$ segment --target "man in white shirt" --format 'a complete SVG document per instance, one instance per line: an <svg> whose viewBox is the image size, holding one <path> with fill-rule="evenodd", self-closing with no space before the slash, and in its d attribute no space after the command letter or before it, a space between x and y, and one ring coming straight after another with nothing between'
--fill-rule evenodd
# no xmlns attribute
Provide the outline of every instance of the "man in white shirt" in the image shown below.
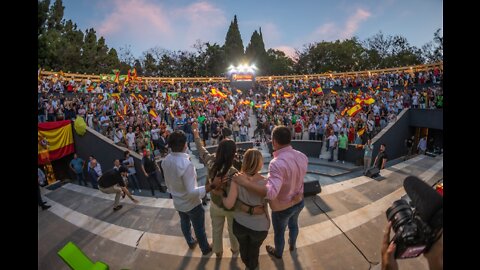
<svg viewBox="0 0 480 270"><path fill-rule="evenodd" d="M172 197L174 206L180 216L182 232L191 250L195 247L198 242L204 256L212 252L212 247L208 243L205 231L205 211L202 206L201 200L207 192L220 186L220 183L214 181L211 185L197 187L197 175L193 163L189 160L189 156L186 152L187 146L187 137L183 131L177 130L172 133L168 138L168 145L171 147L172 153L168 154L161 164L162 172L163 170L166 185ZM192 225L198 240L194 239L191 234L191 227Z"/></svg>

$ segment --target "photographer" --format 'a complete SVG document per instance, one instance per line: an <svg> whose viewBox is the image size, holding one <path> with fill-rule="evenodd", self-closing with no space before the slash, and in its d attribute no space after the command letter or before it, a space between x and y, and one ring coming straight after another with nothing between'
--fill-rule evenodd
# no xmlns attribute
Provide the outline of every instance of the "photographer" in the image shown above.
<svg viewBox="0 0 480 270"><path fill-rule="evenodd" d="M392 206L387 209L386 213L388 221L384 234L381 251L382 255L381 269L386 270L398 270L398 264L396 259L404 259L417 257L423 253L428 262L429 268L436 270L443 269L443 197L429 185L416 177L408 176L403 183L406 193L412 202L402 199L393 202ZM393 228L395 235L390 241L390 229Z"/></svg>
<svg viewBox="0 0 480 270"><path fill-rule="evenodd" d="M398 270L398 264L394 256L396 249L396 245L392 240L390 243L390 230L392 226L390 221L385 228L381 251L382 257L381 270ZM443 229L439 233L440 237L432 246L428 252L424 253L424 257L427 259L430 270L443 270Z"/></svg>

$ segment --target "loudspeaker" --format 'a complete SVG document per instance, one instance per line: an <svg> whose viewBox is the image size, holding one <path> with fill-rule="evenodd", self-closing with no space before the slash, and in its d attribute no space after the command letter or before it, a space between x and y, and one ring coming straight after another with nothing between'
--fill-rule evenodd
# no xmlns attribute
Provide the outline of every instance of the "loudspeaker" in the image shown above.
<svg viewBox="0 0 480 270"><path fill-rule="evenodd" d="M304 182L304 196L313 196L320 193L321 191L321 187L319 182L317 181L311 181L309 182Z"/></svg>
<svg viewBox="0 0 480 270"><path fill-rule="evenodd" d="M368 170L367 171L365 175L368 177L373 178L378 177L379 175L380 170L376 167L373 167Z"/></svg>

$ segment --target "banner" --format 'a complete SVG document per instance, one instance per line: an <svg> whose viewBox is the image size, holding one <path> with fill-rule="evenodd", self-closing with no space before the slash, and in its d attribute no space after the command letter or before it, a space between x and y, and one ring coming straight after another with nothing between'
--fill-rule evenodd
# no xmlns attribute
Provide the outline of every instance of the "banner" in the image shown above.
<svg viewBox="0 0 480 270"><path fill-rule="evenodd" d="M42 165L61 158L65 156L74 152L74 147L73 134L71 124L71 120L66 120L62 121L50 122L38 123L38 164Z"/></svg>

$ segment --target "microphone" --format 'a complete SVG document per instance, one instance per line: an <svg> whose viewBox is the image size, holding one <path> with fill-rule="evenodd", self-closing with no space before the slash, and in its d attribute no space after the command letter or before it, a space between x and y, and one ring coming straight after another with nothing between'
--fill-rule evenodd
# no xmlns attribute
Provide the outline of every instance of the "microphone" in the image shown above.
<svg viewBox="0 0 480 270"><path fill-rule="evenodd" d="M403 186L407 194L411 198L412 202L416 209L416 211L422 220L428 224L431 228L436 229L443 227L443 197L439 194L431 187L426 183L418 178L414 176L409 176L405 178Z"/></svg>

